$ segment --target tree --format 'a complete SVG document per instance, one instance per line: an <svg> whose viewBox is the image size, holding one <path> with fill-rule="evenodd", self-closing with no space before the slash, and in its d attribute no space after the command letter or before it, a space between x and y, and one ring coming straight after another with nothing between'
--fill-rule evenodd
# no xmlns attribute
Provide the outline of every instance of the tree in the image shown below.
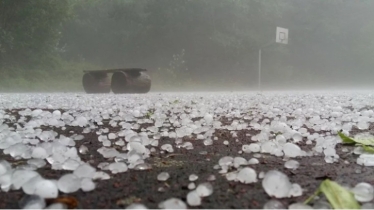
<svg viewBox="0 0 374 210"><path fill-rule="evenodd" d="M52 65L47 58L58 50L57 47L61 32L62 23L68 18L69 10L69 5L67 0L2 0L0 3L0 69L11 67L21 67L29 69L34 69L40 67L40 65Z"/></svg>

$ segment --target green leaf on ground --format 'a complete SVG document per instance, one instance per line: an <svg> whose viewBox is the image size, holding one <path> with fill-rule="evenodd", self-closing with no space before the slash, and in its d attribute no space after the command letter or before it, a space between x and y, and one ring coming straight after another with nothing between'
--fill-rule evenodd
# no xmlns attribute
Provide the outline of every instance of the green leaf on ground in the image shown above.
<svg viewBox="0 0 374 210"><path fill-rule="evenodd" d="M374 146L374 137L372 138L357 138L355 139L351 138L340 132L338 132L338 134L343 141L344 144L358 144L356 143L361 144L367 146Z"/></svg>
<svg viewBox="0 0 374 210"><path fill-rule="evenodd" d="M334 209L359 209L361 208L354 196L353 193L341 186L337 183L328 179L324 181L323 181L316 192L309 198L304 202L305 204L309 203L312 199L320 193L323 193L333 208Z"/></svg>
<svg viewBox="0 0 374 210"><path fill-rule="evenodd" d="M374 147L370 146L362 145L362 146L364 150L365 151L369 153L373 153L374 155Z"/></svg>
<svg viewBox="0 0 374 210"><path fill-rule="evenodd" d="M356 143L354 139L351 138L340 132L338 132L339 137L341 138L344 144L354 144Z"/></svg>
<svg viewBox="0 0 374 210"><path fill-rule="evenodd" d="M324 181L323 181L320 187L321 192L324 193L330 203L334 209L360 209L360 205L359 204L355 198L353 193L349 191L335 182L328 179Z"/></svg>

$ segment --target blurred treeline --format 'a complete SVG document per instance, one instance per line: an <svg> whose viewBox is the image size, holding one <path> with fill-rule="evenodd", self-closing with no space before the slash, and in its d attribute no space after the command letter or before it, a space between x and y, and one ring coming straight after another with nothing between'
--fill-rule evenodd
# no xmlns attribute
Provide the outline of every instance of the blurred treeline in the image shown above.
<svg viewBox="0 0 374 210"><path fill-rule="evenodd" d="M265 87L280 88L295 88L306 87L317 88L334 85L371 85L374 78L374 1L370 0L353 1L349 0L0 0L0 91L21 91L30 90L63 91L82 90L81 84L82 70L89 69L128 67L148 68L153 79L153 90L201 89L206 90L216 89L225 90L256 88L257 82L258 48L275 40L276 26L288 28L290 32L289 45L273 44L263 49L263 83Z"/></svg>

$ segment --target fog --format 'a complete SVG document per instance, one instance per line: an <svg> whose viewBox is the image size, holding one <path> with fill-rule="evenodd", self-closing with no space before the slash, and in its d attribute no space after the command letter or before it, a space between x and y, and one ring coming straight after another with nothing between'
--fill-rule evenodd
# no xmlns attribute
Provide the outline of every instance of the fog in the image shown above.
<svg viewBox="0 0 374 210"><path fill-rule="evenodd" d="M262 49L261 80L263 90L345 89L373 88L374 71L372 69L374 65L374 1L326 0L150 0L73 0L45 1L41 0L18 2L3 0L0 6L0 66L8 82L1 85L0 91L16 89L27 90L38 84L35 90L48 89L51 80L61 85L53 86L55 91L72 91L81 88L82 70L91 69L133 68L146 68L152 79L152 91L207 91L220 90L225 91L254 90L258 88L258 63L259 50L263 45L271 44ZM288 44L275 43L276 27L288 28L289 32ZM39 10L38 14L32 14L32 8ZM27 15L18 10L30 11Z"/></svg>

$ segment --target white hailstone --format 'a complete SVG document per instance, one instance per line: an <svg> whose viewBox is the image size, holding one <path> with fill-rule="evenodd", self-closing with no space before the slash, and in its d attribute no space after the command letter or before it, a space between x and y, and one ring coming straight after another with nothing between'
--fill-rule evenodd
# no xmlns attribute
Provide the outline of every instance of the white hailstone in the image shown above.
<svg viewBox="0 0 374 210"><path fill-rule="evenodd" d="M105 140L109 140L107 138L107 136L101 135L99 136L98 137L98 141L101 142Z"/></svg>
<svg viewBox="0 0 374 210"><path fill-rule="evenodd" d="M160 203L158 206L160 209L187 209L187 205L181 200L176 198L170 198Z"/></svg>
<svg viewBox="0 0 374 210"><path fill-rule="evenodd" d="M314 209L310 206L302 203L294 203L290 205L289 205L288 209Z"/></svg>
<svg viewBox="0 0 374 210"><path fill-rule="evenodd" d="M111 141L109 140L104 140L103 142L102 140L102 145L105 147L110 147L111 145Z"/></svg>
<svg viewBox="0 0 374 210"><path fill-rule="evenodd" d="M251 152L255 152L253 153L260 152L261 146L259 144L255 143L251 143L250 146L249 144L247 149Z"/></svg>
<svg viewBox="0 0 374 210"><path fill-rule="evenodd" d="M25 183L22 187L23 192L30 195L34 194L34 193L36 189L36 185L39 181L44 180L40 175L38 176L36 176Z"/></svg>
<svg viewBox="0 0 374 210"><path fill-rule="evenodd" d="M45 166L46 165L46 161L43 159L29 159L27 162L28 164L36 166L37 168L41 168ZM1 162L0 164L1 166Z"/></svg>
<svg viewBox="0 0 374 210"><path fill-rule="evenodd" d="M31 179L39 175L37 172L28 170L26 170L18 169L14 171L11 176L11 182L13 186L14 189L17 190L19 189ZM1 184L1 180L0 182Z"/></svg>
<svg viewBox="0 0 374 210"><path fill-rule="evenodd" d="M244 168L240 170L239 171L237 175L237 179L242 183L247 184L257 182L257 175L256 171L251 168L247 167Z"/></svg>
<svg viewBox="0 0 374 210"><path fill-rule="evenodd" d="M108 170L109 170L114 174L126 172L128 170L128 166L125 163L121 162L114 162L116 163L112 163L108 165Z"/></svg>
<svg viewBox="0 0 374 210"><path fill-rule="evenodd" d="M8 171L4 174L0 176L0 186L2 191L7 192L9 191L12 186L12 176L13 170L10 170Z"/></svg>
<svg viewBox="0 0 374 210"><path fill-rule="evenodd" d="M71 193L75 192L79 190L81 186L81 182L80 178L73 174L65 174L58 180L57 185L59 190L64 193Z"/></svg>
<svg viewBox="0 0 374 210"><path fill-rule="evenodd" d="M289 193L292 187L292 185L287 176L283 173L275 170L271 170L266 173L264 178L262 182L262 185L265 191L269 196L273 196L277 198L284 198L289 196Z"/></svg>
<svg viewBox="0 0 374 210"><path fill-rule="evenodd" d="M374 166L374 154L362 154L358 157L357 162L358 165L369 166Z"/></svg>
<svg viewBox="0 0 374 210"><path fill-rule="evenodd" d="M252 152L250 148L249 149L249 145L242 145L242 151L245 153L251 153Z"/></svg>
<svg viewBox="0 0 374 210"><path fill-rule="evenodd" d="M305 128L300 128L299 131L301 134L305 134L309 131Z"/></svg>
<svg viewBox="0 0 374 210"><path fill-rule="evenodd" d="M359 146L361 147L355 147L353 151L354 154L359 155L366 153L364 149L362 148L364 147Z"/></svg>
<svg viewBox="0 0 374 210"><path fill-rule="evenodd" d="M200 206L201 204L201 200L202 200L200 196L199 195L196 190L192 190L194 191L190 191L187 195L186 200L187 200L187 204L190 206Z"/></svg>
<svg viewBox="0 0 374 210"><path fill-rule="evenodd" d="M35 109L37 110L33 110L31 114L32 117L37 117L42 114L43 111L40 109Z"/></svg>
<svg viewBox="0 0 374 210"><path fill-rule="evenodd" d="M226 179L229 181L236 181L237 179L238 172L237 171L233 171L235 172L232 172L225 174Z"/></svg>
<svg viewBox="0 0 374 210"><path fill-rule="evenodd" d="M138 142L130 142L127 144L127 148L129 151L133 151L132 150L136 152L136 153L143 154L145 153L147 149L145 147L142 143Z"/></svg>
<svg viewBox="0 0 374 210"><path fill-rule="evenodd" d="M19 202L19 207L22 209L44 209L46 205L45 199L40 197L41 196L33 195L26 195L28 196L24 196Z"/></svg>
<svg viewBox="0 0 374 210"><path fill-rule="evenodd" d="M83 178L81 181L81 188L83 192L87 192L91 191L95 189L96 185L91 179L87 178Z"/></svg>
<svg viewBox="0 0 374 210"><path fill-rule="evenodd" d="M213 116L210 114L207 113L204 115L204 119L207 124L211 124L213 121Z"/></svg>
<svg viewBox="0 0 374 210"><path fill-rule="evenodd" d="M6 173L12 169L10 163L5 160L0 160L0 176Z"/></svg>
<svg viewBox="0 0 374 210"><path fill-rule="evenodd" d="M203 142L205 146L208 146L213 144L213 140L209 138L207 139L205 139L204 142Z"/></svg>
<svg viewBox="0 0 374 210"><path fill-rule="evenodd" d="M207 181L215 181L216 179L215 175L210 175L207 177Z"/></svg>
<svg viewBox="0 0 374 210"><path fill-rule="evenodd" d="M286 161L284 165L285 167L286 168L294 170L298 168L300 164L299 163L298 161L294 160L289 160L287 161Z"/></svg>
<svg viewBox="0 0 374 210"><path fill-rule="evenodd" d="M47 199L53 198L57 198L58 196L58 189L55 181L49 180L39 180L35 185L35 189L34 194Z"/></svg>
<svg viewBox="0 0 374 210"><path fill-rule="evenodd" d="M145 205L137 203L134 203L130 204L130 205L125 208L127 209L148 209Z"/></svg>
<svg viewBox="0 0 374 210"><path fill-rule="evenodd" d="M162 186L158 188L158 192L166 192L166 191L165 187L162 187Z"/></svg>
<svg viewBox="0 0 374 210"><path fill-rule="evenodd" d="M122 146L126 145L125 144L125 143L121 138L119 141L118 139L115 143L115 145Z"/></svg>
<svg viewBox="0 0 374 210"><path fill-rule="evenodd" d="M293 141L296 143L300 142L302 139L303 138L301 134L296 132L296 134L295 132L292 136Z"/></svg>
<svg viewBox="0 0 374 210"><path fill-rule="evenodd" d="M329 147L325 149L324 149L323 153L325 154L325 160L328 164L329 163L337 162L339 157L336 153L336 150L334 148L330 147Z"/></svg>
<svg viewBox="0 0 374 210"><path fill-rule="evenodd" d="M250 158L252 159L248 160L248 164L252 165L260 163L258 162L260 161L256 158Z"/></svg>
<svg viewBox="0 0 374 210"><path fill-rule="evenodd" d="M194 149L193 144L190 142L185 142L180 146L183 148L188 149L186 150L190 150Z"/></svg>
<svg viewBox="0 0 374 210"><path fill-rule="evenodd" d="M83 145L82 144L79 148L79 153L82 154L87 154L89 151L87 146Z"/></svg>
<svg viewBox="0 0 374 210"><path fill-rule="evenodd" d="M197 180L198 178L199 177L195 174L191 174L189 177L189 181L191 181L192 182Z"/></svg>
<svg viewBox="0 0 374 210"><path fill-rule="evenodd" d="M277 147L275 143L271 141L267 141L263 143L262 142L261 149L261 153L273 153L273 152Z"/></svg>
<svg viewBox="0 0 374 210"><path fill-rule="evenodd" d="M361 121L357 123L357 128L361 130L367 130L369 128L370 124L368 122L364 121Z"/></svg>
<svg viewBox="0 0 374 210"><path fill-rule="evenodd" d="M78 126L83 127L87 125L88 121L85 117L81 116L79 116L78 118L77 116L76 122Z"/></svg>
<svg viewBox="0 0 374 210"><path fill-rule="evenodd" d="M165 144L161 146L161 150L168 151L166 152L173 153L174 151L174 150L171 144Z"/></svg>
<svg viewBox="0 0 374 210"><path fill-rule="evenodd" d="M82 135L75 135L73 138L74 141L79 141L84 139L84 136ZM89 133L88 131L87 133Z"/></svg>
<svg viewBox="0 0 374 210"><path fill-rule="evenodd" d="M97 167L102 170L109 170L108 167L110 163L106 162L102 162L98 164Z"/></svg>
<svg viewBox="0 0 374 210"><path fill-rule="evenodd" d="M207 182L203 183L202 183L197 186L196 190L197 194L201 197L205 197L210 196L213 192L213 187L211 183Z"/></svg>
<svg viewBox="0 0 374 210"><path fill-rule="evenodd" d="M221 168L221 166L217 164L213 166L213 169L217 170Z"/></svg>
<svg viewBox="0 0 374 210"><path fill-rule="evenodd" d="M286 208L280 201L272 199L272 200L267 201L264 205L263 209L286 209Z"/></svg>
<svg viewBox="0 0 374 210"><path fill-rule="evenodd" d="M374 196L374 189L372 185L364 182L360 182L362 183L357 184L352 190L357 201L362 202L369 202L373 200Z"/></svg>
<svg viewBox="0 0 374 210"><path fill-rule="evenodd" d="M224 166L229 166L233 165L234 158L229 156L227 156L220 158L219 163L219 164L221 167Z"/></svg>
<svg viewBox="0 0 374 210"><path fill-rule="evenodd" d="M293 183L290 191L288 197L296 197L301 196L303 191L300 185L296 183L294 183L294 185Z"/></svg>
<svg viewBox="0 0 374 210"><path fill-rule="evenodd" d="M74 170L73 174L80 178L92 178L94 174L96 171L96 169L88 164L83 164L81 165Z"/></svg>
<svg viewBox="0 0 374 210"><path fill-rule="evenodd" d="M62 169L66 170L70 170L73 171L77 169L81 164L81 163L76 160L70 158L66 160L62 165Z"/></svg>
<svg viewBox="0 0 374 210"><path fill-rule="evenodd" d="M157 179L159 181L165 181L169 179L170 177L169 173L167 172L160 172L162 173L158 174Z"/></svg>
<svg viewBox="0 0 374 210"><path fill-rule="evenodd" d="M53 114L53 118L58 119L62 118L61 117L61 112L59 110L55 110L54 112L53 110L52 116Z"/></svg>
<svg viewBox="0 0 374 210"><path fill-rule="evenodd" d="M51 204L44 209L68 209L68 206L66 204L62 203L53 203Z"/></svg>
<svg viewBox="0 0 374 210"><path fill-rule="evenodd" d="M188 189L191 190L195 189L196 187L195 183L192 182L188 184Z"/></svg>
<svg viewBox="0 0 374 210"><path fill-rule="evenodd" d="M292 143L286 143L283 147L283 151L286 157L290 157L292 158L297 157L302 155L302 151L301 151L300 147Z"/></svg>
<svg viewBox="0 0 374 210"><path fill-rule="evenodd" d="M159 140L153 139L155 140L153 140L150 142L151 146L156 147L159 145Z"/></svg>
<svg viewBox="0 0 374 210"><path fill-rule="evenodd" d="M31 157L33 158L44 159L48 157L48 155L45 149L41 147L35 147L32 152Z"/></svg>
<svg viewBox="0 0 374 210"><path fill-rule="evenodd" d="M152 169L152 165L147 163L141 163L137 164L134 168L134 170L148 170Z"/></svg>
<svg viewBox="0 0 374 210"><path fill-rule="evenodd" d="M249 163L242 157L235 157L233 163L234 163L234 167L237 168L238 168L243 165L247 165Z"/></svg>
<svg viewBox="0 0 374 210"><path fill-rule="evenodd" d="M226 140L224 141L223 142L224 145L229 145L229 141Z"/></svg>
<svg viewBox="0 0 374 210"><path fill-rule="evenodd" d="M75 146L76 144L74 140L70 138L66 137L61 138L59 139L59 143L60 143L67 146Z"/></svg>
<svg viewBox="0 0 374 210"><path fill-rule="evenodd" d="M265 172L261 171L258 176L260 178L258 179L263 179L265 176Z"/></svg>
<svg viewBox="0 0 374 210"><path fill-rule="evenodd" d="M65 158L69 158L78 159L79 155L78 157L78 152L76 148L77 147L71 147L73 148L68 148L64 155L67 157Z"/></svg>
<svg viewBox="0 0 374 210"><path fill-rule="evenodd" d="M285 137L283 136L285 135L277 135L277 137L275 137L275 140L279 143L286 143L287 141Z"/></svg>
<svg viewBox="0 0 374 210"><path fill-rule="evenodd" d="M110 179L110 175L102 171L96 171L92 179L95 180L106 180Z"/></svg>
<svg viewBox="0 0 374 210"><path fill-rule="evenodd" d="M108 139L111 140L115 139L116 138L116 134L112 133L109 133L108 135Z"/></svg>
<svg viewBox="0 0 374 210"><path fill-rule="evenodd" d="M102 147L97 150L104 158L113 158L119 155L119 152L114 148L110 148Z"/></svg>

